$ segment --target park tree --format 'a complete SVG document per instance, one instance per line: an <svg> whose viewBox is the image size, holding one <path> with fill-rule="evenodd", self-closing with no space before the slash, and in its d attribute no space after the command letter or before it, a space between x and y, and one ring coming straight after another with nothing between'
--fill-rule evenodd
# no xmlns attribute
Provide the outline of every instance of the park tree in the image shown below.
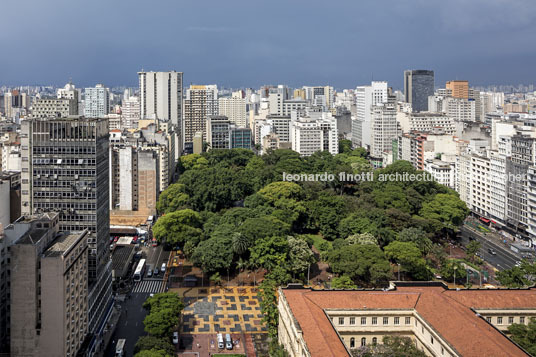
<svg viewBox="0 0 536 357"><path fill-rule="evenodd" d="M196 266L201 267L204 272L210 274L222 270L230 269L233 259L232 235L223 234L224 230L213 233L214 234L210 238L199 243L199 244L195 249L190 259Z"/></svg>
<svg viewBox="0 0 536 357"><path fill-rule="evenodd" d="M411 274L414 279L419 280L428 280L431 278L432 274L427 265L425 260L422 256L422 254L418 247L412 242L405 242L395 241L392 242L384 248L385 253L388 258L401 265L403 269Z"/></svg>
<svg viewBox="0 0 536 357"><path fill-rule="evenodd" d="M316 198L305 203L308 219L308 228L311 229L318 230L327 240L332 240L338 237L338 226L340 221L346 214L346 208L344 199L336 195L322 191L318 194L315 194Z"/></svg>
<svg viewBox="0 0 536 357"><path fill-rule="evenodd" d="M416 245L419 249L422 254L425 255L429 253L433 246L433 242L428 238L427 233L420 228L410 227L404 229L400 231L396 239L397 241L404 242L410 242Z"/></svg>
<svg viewBox="0 0 536 357"><path fill-rule="evenodd" d="M467 257L468 255L471 260L474 260L475 254L479 251L481 247L481 243L480 242L476 240L473 240L467 244L466 249L466 251Z"/></svg>
<svg viewBox="0 0 536 357"><path fill-rule="evenodd" d="M443 279L450 282L454 281L455 276L458 283L464 281L462 280L467 278L467 272L465 268L460 261L453 259L447 259L440 269L440 273Z"/></svg>
<svg viewBox="0 0 536 357"><path fill-rule="evenodd" d="M135 345L134 352L135 354L141 351L146 350L150 350L154 349L160 351L165 351L165 353L171 356L175 354L175 348L170 342L168 338L163 338L150 335L142 336L138 339Z"/></svg>
<svg viewBox="0 0 536 357"><path fill-rule="evenodd" d="M173 292L168 292L162 293L155 294L151 297L147 298L145 302L143 303L143 307L150 312L158 311L164 309L171 309L174 314L176 315L180 314L184 307L184 305L181 299L177 293Z"/></svg>
<svg viewBox="0 0 536 357"><path fill-rule="evenodd" d="M300 273L305 271L308 267L308 266L314 262L314 255L312 251L309 247L307 243L304 239L297 238L290 236L288 238L289 253L288 251L289 263L289 269L294 272Z"/></svg>
<svg viewBox="0 0 536 357"><path fill-rule="evenodd" d="M349 215L341 220L340 221L338 227L340 237L345 238L351 235L369 232L373 229L378 227L372 227L372 223L370 219L363 214L364 213L357 211L359 212L354 212Z"/></svg>
<svg viewBox="0 0 536 357"><path fill-rule="evenodd" d="M200 214L190 209L185 209L166 214L158 219L156 223L153 227L153 233L155 238L160 242L166 242L172 245L183 244L187 241L191 241L197 243L202 238L203 232L201 228L202 224Z"/></svg>
<svg viewBox="0 0 536 357"><path fill-rule="evenodd" d="M173 353L171 354L166 351L167 350L162 349L158 349L154 348L154 349L147 350L143 350L135 354L134 357L172 357L176 354Z"/></svg>
<svg viewBox="0 0 536 357"><path fill-rule="evenodd" d="M367 233L355 234L350 236L345 240L350 244L367 244L378 245L378 241L371 233L365 232Z"/></svg>
<svg viewBox="0 0 536 357"><path fill-rule="evenodd" d="M339 140L339 153L345 153L347 154L352 152L352 144L351 140L343 139L341 140Z"/></svg>
<svg viewBox="0 0 536 357"><path fill-rule="evenodd" d="M508 331L511 335L511 339L518 344L527 351L530 355L536 356L536 318L531 318L528 325L522 324L513 324L508 327Z"/></svg>
<svg viewBox="0 0 536 357"><path fill-rule="evenodd" d="M433 222L438 229L445 229L457 231L459 226L462 224L469 211L464 202L460 200L456 194L436 194L432 200L423 203L420 215L424 218Z"/></svg>
<svg viewBox="0 0 536 357"><path fill-rule="evenodd" d="M249 239L243 234L239 232L234 232L232 235L232 244L233 252L238 256L240 256L247 252L250 245Z"/></svg>
<svg viewBox="0 0 536 357"><path fill-rule="evenodd" d="M153 336L160 337L170 337L172 332L178 324L179 320L179 315L174 312L172 308L165 308L154 311L151 311L145 318L143 322L145 327L144 330L148 333Z"/></svg>
<svg viewBox="0 0 536 357"><path fill-rule="evenodd" d="M357 289L357 287L350 277L346 275L341 275L340 277L336 277L332 279L331 284L331 288L334 289Z"/></svg>
<svg viewBox="0 0 536 357"><path fill-rule="evenodd" d="M336 273L349 276L353 280L358 279L364 283L375 285L380 285L386 283L391 276L389 263L380 248L374 245L366 245L355 244L347 246L343 246L339 248L334 248L328 255L328 261L332 269Z"/></svg>
<svg viewBox="0 0 536 357"><path fill-rule="evenodd" d="M253 265L265 268L270 270L278 266L283 266L287 263L287 259L289 250L289 243L285 237L281 236L272 236L261 239L258 239L250 249L250 261Z"/></svg>
<svg viewBox="0 0 536 357"><path fill-rule="evenodd" d="M178 210L183 209L188 207L189 200L189 196L185 192L185 186L180 184L176 183L168 186L160 195L157 204L157 210L160 214L173 212Z"/></svg>
<svg viewBox="0 0 536 357"><path fill-rule="evenodd" d="M290 225L273 216L263 216L259 217L246 219L242 225L237 228L237 231L243 234L247 239L251 247L258 240L271 236L285 236L291 233Z"/></svg>
<svg viewBox="0 0 536 357"><path fill-rule="evenodd" d="M208 167L208 161L206 158L199 154L188 154L190 155L185 155L180 157L179 161L179 165L182 170L197 170L202 169Z"/></svg>
<svg viewBox="0 0 536 357"><path fill-rule="evenodd" d="M531 286L536 282L536 263L531 263L525 260L523 260L520 266L515 266L509 269L504 270L500 271L496 274L496 278L501 284L510 288L517 288Z"/></svg>

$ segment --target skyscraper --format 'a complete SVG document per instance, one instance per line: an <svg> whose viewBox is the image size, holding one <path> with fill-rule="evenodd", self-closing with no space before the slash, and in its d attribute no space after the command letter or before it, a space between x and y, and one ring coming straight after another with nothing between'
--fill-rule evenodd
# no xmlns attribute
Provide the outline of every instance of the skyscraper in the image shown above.
<svg viewBox="0 0 536 357"><path fill-rule="evenodd" d="M183 133L185 148L193 142L193 138L196 132L202 132L204 140L206 140L206 122L209 116L218 115L218 89L216 85L191 85L186 94L185 103Z"/></svg>
<svg viewBox="0 0 536 357"><path fill-rule="evenodd" d="M378 104L387 102L388 98L388 83L384 81L377 81L368 86L363 86L357 87L355 92L356 96L356 119L352 121L352 144L357 147L362 147L370 149L372 142L372 107Z"/></svg>
<svg viewBox="0 0 536 357"><path fill-rule="evenodd" d="M27 215L50 211L59 212L59 230L64 231L81 231L88 228L90 234L87 241L89 250L88 264L89 292L88 324L90 333L99 334L98 328L101 324L111 303L111 281L109 251L108 247L109 231L109 135L106 119L91 119L82 117L66 119L35 119L27 120L22 123L22 156L28 160L23 162L22 175L22 214Z"/></svg>
<svg viewBox="0 0 536 357"><path fill-rule="evenodd" d="M84 107L84 113L85 117L90 118L102 118L109 113L109 89L104 87L105 86L101 84L97 84L94 88L85 88Z"/></svg>
<svg viewBox="0 0 536 357"><path fill-rule="evenodd" d="M405 101L412 104L412 110L415 112L428 111L428 97L434 95L434 71L428 70L406 70L404 73L404 85Z"/></svg>
<svg viewBox="0 0 536 357"><path fill-rule="evenodd" d="M164 72L143 72L138 72L139 79L140 99L140 113L141 119L157 119L163 121L168 121L177 126L181 123L182 115L182 93L183 73L174 71Z"/></svg>

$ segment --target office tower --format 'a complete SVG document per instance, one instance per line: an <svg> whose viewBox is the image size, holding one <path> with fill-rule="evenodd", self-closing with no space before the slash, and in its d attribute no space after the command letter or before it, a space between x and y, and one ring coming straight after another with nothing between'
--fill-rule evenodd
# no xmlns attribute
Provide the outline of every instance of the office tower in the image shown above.
<svg viewBox="0 0 536 357"><path fill-rule="evenodd" d="M87 260L88 254L87 239L88 231L59 233L59 213L45 213L45 214L22 217L12 225L7 227L5 232L6 236L16 236L16 242L10 248L11 295L10 314L10 337L11 357L45 356L76 356L88 332L88 291Z"/></svg>
<svg viewBox="0 0 536 357"><path fill-rule="evenodd" d="M370 153L374 158L381 158L384 152L392 150L392 141L398 137L398 126L396 118L397 113L396 110L396 98L389 94L387 101L383 103L378 103L372 106L372 117L371 132L372 130Z"/></svg>
<svg viewBox="0 0 536 357"><path fill-rule="evenodd" d="M79 108L79 104L80 98L79 89L76 89L74 85L70 82L64 86L64 88L57 89L57 98L60 99L73 99L75 104L75 115L81 115L84 113L80 113Z"/></svg>
<svg viewBox="0 0 536 357"><path fill-rule="evenodd" d="M434 71L428 70L406 70L404 73L404 84L405 102L411 103L413 112L428 111L428 97L434 95Z"/></svg>
<svg viewBox="0 0 536 357"><path fill-rule="evenodd" d="M7 119L16 121L27 114L26 113L30 106L30 99L27 93L18 90L14 90L10 92L4 93L4 112Z"/></svg>
<svg viewBox="0 0 536 357"><path fill-rule="evenodd" d="M352 121L352 144L357 147L363 147L370 150L372 136L372 115L371 108L379 103L386 103L388 96L388 84L384 81L377 81L368 86L363 86L357 87L355 92L356 98L356 119Z"/></svg>
<svg viewBox="0 0 536 357"><path fill-rule="evenodd" d="M455 98L468 99L469 97L469 85L467 80L454 80L452 81L447 81L446 84L446 89L451 91L451 96Z"/></svg>
<svg viewBox="0 0 536 357"><path fill-rule="evenodd" d="M102 118L106 116L109 112L109 106L110 98L109 89L104 87L105 86L101 84L97 84L94 88L85 88L84 107L84 113L85 117L90 118Z"/></svg>
<svg viewBox="0 0 536 357"><path fill-rule="evenodd" d="M456 121L470 121L472 122L476 120L476 102L473 100L460 98L450 97L446 97L444 101L443 108L447 116L451 118Z"/></svg>
<svg viewBox="0 0 536 357"><path fill-rule="evenodd" d="M32 118L58 118L71 116L78 115L78 103L75 99L61 98L44 98L38 99L32 104Z"/></svg>
<svg viewBox="0 0 536 357"><path fill-rule="evenodd" d="M291 121L290 128L290 137L292 144L292 150L296 151L302 156L309 156L319 151L327 151L334 155L338 154L338 144L337 121L329 112L311 112L306 115L297 117Z"/></svg>
<svg viewBox="0 0 536 357"><path fill-rule="evenodd" d="M89 230L88 241L89 250L88 267L89 289L89 314L88 318L89 332L98 335L102 332L96 328L103 328L102 322L111 303L111 283L109 249L109 134L106 119L80 118L63 119L33 119L22 122L22 156L29 159L23 162L22 173L22 215L53 211L59 212L59 230L64 231L76 231Z"/></svg>
<svg viewBox="0 0 536 357"><path fill-rule="evenodd" d="M194 135L198 132L203 132L203 138L206 139L206 121L209 116L218 115L218 89L216 85L191 85L189 89L187 89L186 96L184 103L183 141L185 148L192 146Z"/></svg>
<svg viewBox="0 0 536 357"><path fill-rule="evenodd" d="M238 148L251 149L251 130L248 128L239 128L225 116L210 116L207 120L207 141L209 145L209 149L231 149Z"/></svg>
<svg viewBox="0 0 536 357"><path fill-rule="evenodd" d="M122 126L125 129L138 129L138 123L140 119L140 102L139 97L131 96L124 99L121 106Z"/></svg>
<svg viewBox="0 0 536 357"><path fill-rule="evenodd" d="M315 106L320 106L327 110L331 109L334 104L334 92L333 87L329 86L304 86L303 89L305 92L305 98L304 99L308 100L310 105Z"/></svg>
<svg viewBox="0 0 536 357"><path fill-rule="evenodd" d="M232 97L219 98L219 115L228 117L230 122L238 126L243 128L247 127L246 112L246 100L242 96L242 91L233 92Z"/></svg>
<svg viewBox="0 0 536 357"><path fill-rule="evenodd" d="M170 122L176 127L180 126L182 118L182 109L183 73L174 71L164 72L143 72L138 72L139 79L140 101L140 115L141 119L155 119Z"/></svg>

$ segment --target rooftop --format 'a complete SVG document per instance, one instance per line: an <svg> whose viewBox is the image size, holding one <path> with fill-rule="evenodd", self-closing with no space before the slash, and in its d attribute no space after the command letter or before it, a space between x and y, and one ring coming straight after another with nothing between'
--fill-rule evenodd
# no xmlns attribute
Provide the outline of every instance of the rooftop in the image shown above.
<svg viewBox="0 0 536 357"><path fill-rule="evenodd" d="M524 289L449 290L445 285L425 284L399 284L394 289L386 291L376 290L344 290L281 289L283 294L289 305L293 315L302 331L304 339L312 356L349 356L346 348L324 311L330 310L391 310L396 309L413 310L420 316L459 354L465 356L527 356L524 351L475 312L475 310L498 309L536 309L536 288Z"/></svg>
<svg viewBox="0 0 536 357"><path fill-rule="evenodd" d="M59 236L55 239L51 246L44 252L44 257L54 257L63 255L69 252L71 248L75 246L79 239L85 235L87 231L82 232L61 232Z"/></svg>

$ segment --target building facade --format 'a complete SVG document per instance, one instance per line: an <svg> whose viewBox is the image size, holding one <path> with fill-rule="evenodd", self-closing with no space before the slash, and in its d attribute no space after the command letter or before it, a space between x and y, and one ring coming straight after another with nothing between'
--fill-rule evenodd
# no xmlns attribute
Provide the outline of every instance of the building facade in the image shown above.
<svg viewBox="0 0 536 357"><path fill-rule="evenodd" d="M404 73L404 86L405 102L410 103L412 107L413 112L417 112L428 111L428 97L434 95L434 71L428 70L406 70Z"/></svg>

